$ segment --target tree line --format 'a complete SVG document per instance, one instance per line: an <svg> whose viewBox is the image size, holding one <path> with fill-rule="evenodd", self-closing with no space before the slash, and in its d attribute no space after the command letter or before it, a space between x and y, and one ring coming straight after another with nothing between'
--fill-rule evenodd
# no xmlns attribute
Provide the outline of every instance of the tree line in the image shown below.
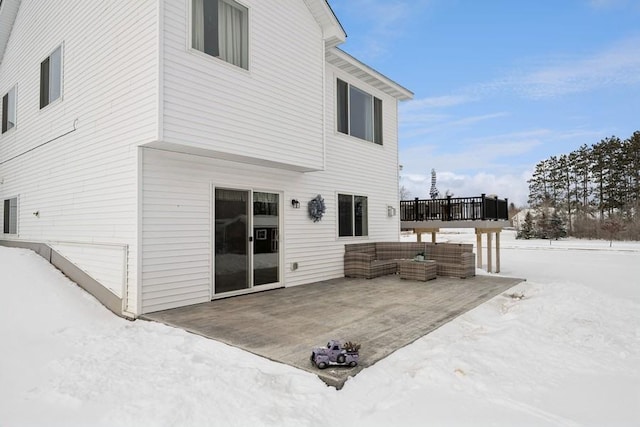
<svg viewBox="0 0 640 427"><path fill-rule="evenodd" d="M538 163L535 168L532 177L529 181L529 206L549 216L551 212L556 212L566 223L568 233L576 237L601 238L640 239L640 217L638 211L640 207L640 131L635 131L631 137L623 140L615 136L609 137L589 146L585 144L571 153L551 157Z"/></svg>

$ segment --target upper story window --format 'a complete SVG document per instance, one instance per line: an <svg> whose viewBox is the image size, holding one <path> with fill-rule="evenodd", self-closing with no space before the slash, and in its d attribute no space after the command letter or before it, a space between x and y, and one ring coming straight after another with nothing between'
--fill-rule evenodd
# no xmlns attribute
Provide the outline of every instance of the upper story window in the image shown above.
<svg viewBox="0 0 640 427"><path fill-rule="evenodd" d="M339 79L337 81L337 123L339 132L363 139L377 144L382 145L382 101L368 93Z"/></svg>
<svg viewBox="0 0 640 427"><path fill-rule="evenodd" d="M40 108L42 109L54 101L61 97L62 81L62 46L58 46L41 64L40 71Z"/></svg>
<svg viewBox="0 0 640 427"><path fill-rule="evenodd" d="M233 0L192 0L192 47L200 51L248 70L248 9Z"/></svg>
<svg viewBox="0 0 640 427"><path fill-rule="evenodd" d="M340 237L359 236L368 236L368 200L366 196L362 196L346 194L338 194L338 233Z"/></svg>
<svg viewBox="0 0 640 427"><path fill-rule="evenodd" d="M4 133L16 126L16 87L14 86L3 96L2 101L2 133Z"/></svg>
<svg viewBox="0 0 640 427"><path fill-rule="evenodd" d="M7 199L4 200L4 217L3 234L17 234L17 199L16 197Z"/></svg>

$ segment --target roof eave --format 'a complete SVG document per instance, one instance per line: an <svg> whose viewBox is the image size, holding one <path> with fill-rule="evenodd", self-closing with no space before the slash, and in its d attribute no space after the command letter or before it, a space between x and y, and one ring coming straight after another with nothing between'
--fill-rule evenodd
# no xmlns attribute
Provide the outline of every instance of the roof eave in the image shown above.
<svg viewBox="0 0 640 427"><path fill-rule="evenodd" d="M346 34L344 29L326 0L304 0L323 32L323 37L325 42L325 46L332 47L342 43L346 40Z"/></svg>
<svg viewBox="0 0 640 427"><path fill-rule="evenodd" d="M348 73L374 87L401 101L413 99L414 93L367 65L363 63L347 53L336 47L327 49L326 56L327 62Z"/></svg>
<svg viewBox="0 0 640 427"><path fill-rule="evenodd" d="M3 61L6 48L20 5L21 0L2 0L0 6L0 65Z"/></svg>

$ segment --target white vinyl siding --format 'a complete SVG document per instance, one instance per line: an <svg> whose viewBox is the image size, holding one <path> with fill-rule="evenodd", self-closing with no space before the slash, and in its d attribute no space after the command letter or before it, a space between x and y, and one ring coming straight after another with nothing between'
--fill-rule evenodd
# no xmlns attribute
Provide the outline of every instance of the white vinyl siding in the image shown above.
<svg viewBox="0 0 640 427"><path fill-rule="evenodd" d="M382 117L385 144L345 144L343 137L335 132L336 114L335 77L346 80L354 78L327 64L325 72L324 131L326 138L326 167L322 172L304 173L188 154L175 153L148 148L143 150L142 203L142 239L141 294L142 314L207 301L212 297L212 275L214 250L212 240L212 190L217 187L283 193L283 227L280 231L280 248L283 253L282 278L284 286L295 286L343 276L344 239L338 236L338 194L367 195L367 235L350 237L349 243L371 241L395 241L399 239L400 227L398 216L387 216L387 206L398 206L397 115L397 103L395 99L360 82L359 86L386 104ZM208 139L213 146L225 145L219 139L221 122L207 118L191 117L187 124L173 123L173 112L164 118L172 121L171 128L164 127L172 139L178 135L205 134L207 120L215 122ZM308 201L320 194L325 200L326 212L321 221L313 222L306 209ZM284 127L278 132L282 141L278 152L280 162L291 161L297 154L281 151L296 134L295 128ZM260 132L260 126L268 133L270 122L262 120L258 124L245 119L253 134L247 145L248 149L265 141ZM241 147L248 136L240 127L224 135ZM294 107L304 111L309 101L302 97L289 100ZM264 148L265 155L270 154L277 145L267 139ZM166 92L173 92L178 81L170 76ZM165 94L165 109L169 98L178 102L177 94ZM298 134L298 145L304 147L308 140ZM175 144L191 145L193 141L174 139ZM194 97L191 101L204 106L207 101ZM290 204L290 200L300 201L299 210ZM218 75L226 76L225 70L216 68ZM177 65L167 64L167 74ZM276 112L280 104L276 103L270 108ZM244 77L237 77L235 83L243 82ZM230 109L236 109L235 103L231 102ZM181 86L191 79L182 79ZM261 101L259 92L254 99ZM180 110L189 111L184 105Z"/></svg>
<svg viewBox="0 0 640 427"><path fill-rule="evenodd" d="M103 278L103 269L113 270L117 257L102 259L104 266L95 266L102 261L91 249L98 244L120 245L129 247L127 266L129 291L126 297L129 311L136 310L137 254L137 146L157 139L158 119L158 3L154 0L114 0L97 6L92 2L63 0L55 2L22 1L0 68L0 89L17 85L19 98L18 113L19 129L0 136L0 175L4 181L0 189L4 195L20 194L19 238L26 241L87 243L84 251L74 251L73 260L80 268ZM59 47L63 45L64 108L40 108L40 63Z"/></svg>
<svg viewBox="0 0 640 427"><path fill-rule="evenodd" d="M398 240L399 217L387 217L387 206L398 204L397 161L397 111L395 99L325 62L324 34L304 1L241 0L248 10L249 71L191 49L190 0L115 0L99 5L77 1L39 2L23 0L0 66L0 88L19 87L19 129L2 135L0 146L0 172L4 199L19 194L18 234L4 238L52 242L81 268L117 291L119 273L126 274L128 310L137 314L206 301L211 297L212 251L212 190L215 186L278 193L283 201L280 241L284 261L281 274L284 286L293 286L343 276L344 239L337 237L337 194L367 195L369 236L351 237L349 242ZM344 144L344 136L336 132L335 78L347 81L382 102L384 146L367 143ZM40 108L39 64L61 46L63 80L59 95L64 98L64 108ZM326 201L326 215L314 224L306 210L307 202L319 193ZM184 154L141 147L162 143L202 155ZM300 200L300 210L289 206L292 199ZM111 245L116 249L102 251L94 248ZM128 254L126 261L119 258L120 248Z"/></svg>
<svg viewBox="0 0 640 427"><path fill-rule="evenodd" d="M108 289L116 296L122 297L127 273L127 265L128 247L125 245L112 245L77 243L57 243L53 242L49 245L65 258L78 266L86 273Z"/></svg>
<svg viewBox="0 0 640 427"><path fill-rule="evenodd" d="M324 48L321 30L304 1L267 2L259 0L242 0L249 13L250 71L246 72L224 62L210 58L190 48L191 42L189 7L191 1L181 2L163 0L164 7L163 128L163 141L191 148L209 150L217 157L243 157L249 163L278 162L297 169L320 170L324 167L323 128L323 82Z"/></svg>
<svg viewBox="0 0 640 427"><path fill-rule="evenodd" d="M349 241L393 241L399 238L399 218L387 216L387 206L398 204L396 138L389 134L389 143L382 147L366 143L365 148L356 146L345 148L344 143L333 135L327 142L327 171L317 173L303 173L239 163L187 154L171 153L163 150L145 149L143 170L142 291L142 313L150 312L208 301L211 297L213 248L212 239L212 189L216 187L250 189L269 192L283 192L284 208L282 213L284 226L280 234L280 247L284 254L283 281L284 286L294 286L343 276L344 239L338 238L337 193L360 195L365 194L368 208L367 236L355 236ZM326 213L320 222L312 222L306 208L307 202L319 193L325 199ZM300 200L301 209L297 209L286 202L293 199ZM293 263L299 264L297 271L290 268ZM331 115L327 123L334 123ZM357 157L361 160L357 162L350 160Z"/></svg>

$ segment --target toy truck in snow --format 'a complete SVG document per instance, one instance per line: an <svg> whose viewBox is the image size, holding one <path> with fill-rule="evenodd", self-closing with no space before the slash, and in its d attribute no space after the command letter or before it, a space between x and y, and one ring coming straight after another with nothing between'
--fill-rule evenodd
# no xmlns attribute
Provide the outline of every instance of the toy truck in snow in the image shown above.
<svg viewBox="0 0 640 427"><path fill-rule="evenodd" d="M326 347L318 347L313 349L310 359L312 363L321 369L325 369L328 366L333 365L354 367L358 364L359 356L359 351L360 345L354 344L350 342L343 344L337 340L330 340Z"/></svg>

